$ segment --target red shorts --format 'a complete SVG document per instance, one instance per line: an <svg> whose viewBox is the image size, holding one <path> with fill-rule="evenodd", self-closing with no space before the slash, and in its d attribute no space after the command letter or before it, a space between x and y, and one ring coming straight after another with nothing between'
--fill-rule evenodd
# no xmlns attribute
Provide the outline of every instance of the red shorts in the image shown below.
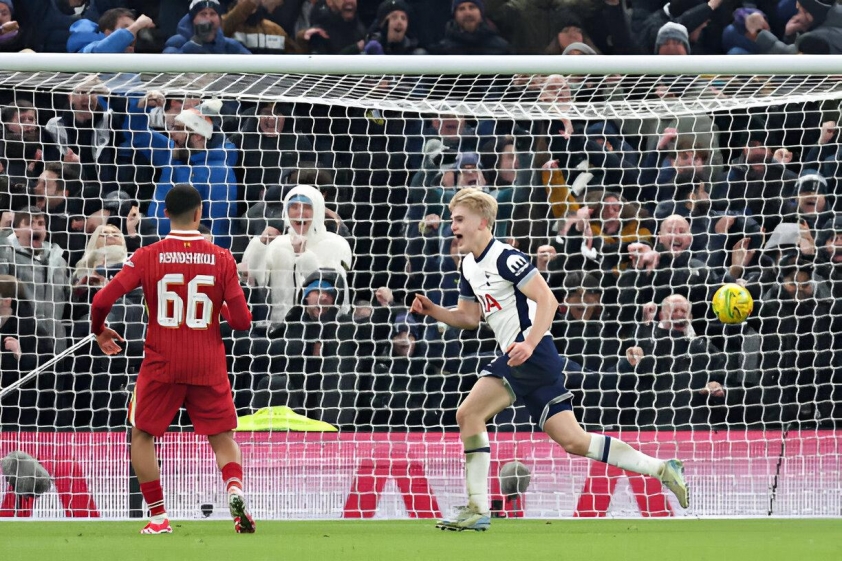
<svg viewBox="0 0 842 561"><path fill-rule="evenodd" d="M185 406L196 433L206 435L213 435L233 430L238 424L229 381L212 386L166 383L146 379L142 375L136 384L129 408L129 420L134 427L158 438L164 434L181 406Z"/></svg>

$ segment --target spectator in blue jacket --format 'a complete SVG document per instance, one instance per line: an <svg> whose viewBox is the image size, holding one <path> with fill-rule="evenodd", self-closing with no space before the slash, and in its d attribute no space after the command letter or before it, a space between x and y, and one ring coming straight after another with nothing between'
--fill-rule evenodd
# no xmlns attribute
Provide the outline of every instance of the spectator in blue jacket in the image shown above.
<svg viewBox="0 0 842 561"><path fill-rule="evenodd" d="M252 53L237 40L225 37L221 27L221 17L223 10L218 0L192 0L189 13L179 22L178 33L168 40L163 53L206 54L250 54Z"/></svg>
<svg viewBox="0 0 842 561"><path fill-rule="evenodd" d="M161 93L153 91L138 100L132 100L128 107L129 112L128 127L133 147L155 167L161 171L147 214L151 220L157 222L158 235L165 236L170 230L169 220L164 216L164 201L167 194L176 183L190 183L199 190L203 200L203 221L208 222L216 244L227 248L231 246L235 225L237 194L237 186L233 168L228 163L228 154L230 143L214 141L216 134L211 119L194 109L183 110L174 120L169 132L169 138L163 134L149 130L149 121L146 110L164 103Z"/></svg>
<svg viewBox="0 0 842 561"><path fill-rule="evenodd" d="M97 23L84 19L77 20L70 28L71 35L67 43L67 51L71 53L75 52L90 53L129 53L134 52L134 46L138 33L143 29L155 27L154 21L146 15L141 15L136 21L132 11L125 8L115 8L105 12Z"/></svg>

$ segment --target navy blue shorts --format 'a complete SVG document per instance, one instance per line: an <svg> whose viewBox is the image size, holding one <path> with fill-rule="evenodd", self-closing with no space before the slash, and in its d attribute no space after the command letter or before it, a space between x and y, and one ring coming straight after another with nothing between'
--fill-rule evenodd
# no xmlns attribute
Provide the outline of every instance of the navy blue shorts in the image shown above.
<svg viewBox="0 0 842 561"><path fill-rule="evenodd" d="M497 357L480 372L479 377L488 376L502 379L512 395L513 401L517 398L522 399L533 421L542 429L546 420L560 411L572 410L571 400L573 395L565 386L563 377L564 361L559 355L551 337L545 336L535 348L531 357L518 367L508 367L509 354Z"/></svg>

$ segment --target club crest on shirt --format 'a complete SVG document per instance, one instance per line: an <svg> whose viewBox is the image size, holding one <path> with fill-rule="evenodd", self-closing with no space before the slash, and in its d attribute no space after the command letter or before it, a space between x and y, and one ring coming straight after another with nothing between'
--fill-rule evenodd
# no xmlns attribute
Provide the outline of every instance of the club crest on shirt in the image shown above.
<svg viewBox="0 0 842 561"><path fill-rule="evenodd" d="M523 256L514 254L508 257L506 264L507 268L516 276L523 272L524 269L529 266L529 263Z"/></svg>

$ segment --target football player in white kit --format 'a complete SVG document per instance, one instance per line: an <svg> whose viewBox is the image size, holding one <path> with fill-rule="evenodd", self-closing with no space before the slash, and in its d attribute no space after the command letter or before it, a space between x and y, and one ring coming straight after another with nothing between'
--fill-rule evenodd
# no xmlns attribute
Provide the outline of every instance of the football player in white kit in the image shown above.
<svg viewBox="0 0 842 561"><path fill-rule="evenodd" d="M584 432L572 412L571 394L564 385L562 358L558 355L549 331L558 303L547 283L524 254L493 238L492 232L497 210L496 199L478 189L465 187L456 194L449 205L452 216L452 230L463 258L461 262L460 296L457 309L447 309L433 303L425 296L416 294L411 310L457 328L476 329L482 317L491 327L504 354L491 361L479 374L479 378L469 394L459 407L456 416L466 457L466 483L469 500L453 517L439 521L436 527L446 530L487 530L490 525L488 478L490 463L490 447L486 424L489 419L521 397L536 425L569 453L604 462L634 472L659 478L676 496L681 507L689 506L689 489L684 480L683 464L675 459L664 461L644 454L616 438Z"/></svg>

